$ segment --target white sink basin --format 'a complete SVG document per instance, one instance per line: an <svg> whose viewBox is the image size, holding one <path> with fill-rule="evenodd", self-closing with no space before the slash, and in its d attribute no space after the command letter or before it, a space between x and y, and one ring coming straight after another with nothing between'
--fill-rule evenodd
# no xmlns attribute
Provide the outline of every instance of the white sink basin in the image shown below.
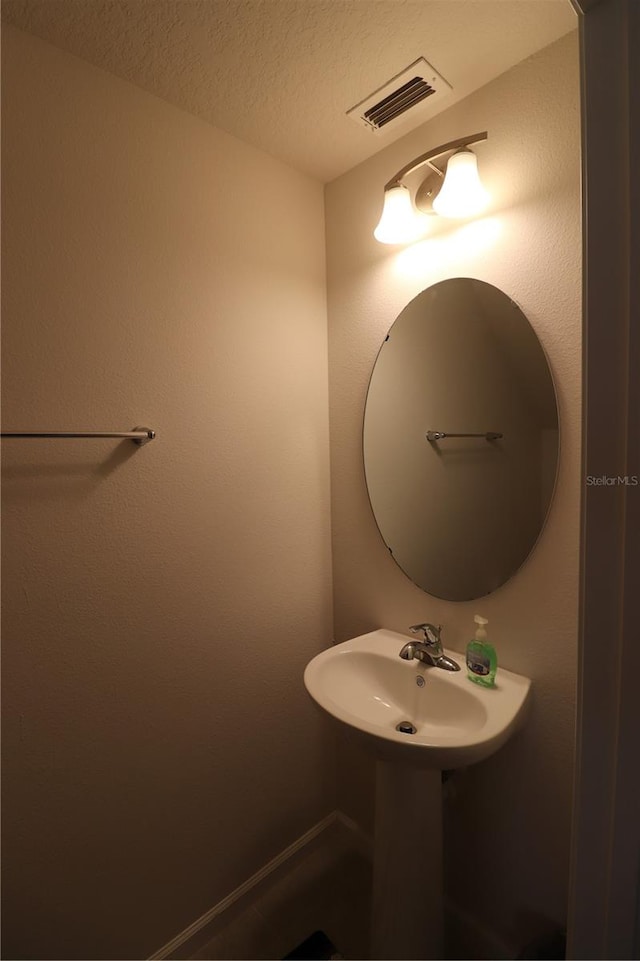
<svg viewBox="0 0 640 961"><path fill-rule="evenodd" d="M322 709L346 726L348 731L383 759L409 762L426 768L451 769L479 762L499 749L523 721L531 680L498 667L495 689L488 689L467 680L464 654L446 650L447 654L461 665L461 672L451 672L424 664L418 660L404 661L399 656L399 650L412 638L392 631L381 629L337 645L317 655L307 666L303 677L307 691ZM398 732L395 727L401 722L410 722L417 731L411 734Z"/></svg>

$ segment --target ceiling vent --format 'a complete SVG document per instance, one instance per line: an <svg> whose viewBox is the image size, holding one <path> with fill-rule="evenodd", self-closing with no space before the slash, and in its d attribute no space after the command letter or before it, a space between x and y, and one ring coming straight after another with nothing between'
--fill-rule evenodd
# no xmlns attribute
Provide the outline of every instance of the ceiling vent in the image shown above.
<svg viewBox="0 0 640 961"><path fill-rule="evenodd" d="M419 123L424 106L431 106L446 96L452 88L434 69L424 58L420 58L362 101L347 111L347 115L363 126L378 133L391 129L401 120L414 120Z"/></svg>

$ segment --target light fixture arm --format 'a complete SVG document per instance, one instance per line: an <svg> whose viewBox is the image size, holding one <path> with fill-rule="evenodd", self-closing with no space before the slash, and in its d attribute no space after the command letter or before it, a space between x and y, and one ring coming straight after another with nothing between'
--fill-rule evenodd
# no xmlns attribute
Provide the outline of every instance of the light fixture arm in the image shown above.
<svg viewBox="0 0 640 961"><path fill-rule="evenodd" d="M442 172L430 162L448 152L454 151L488 139L488 133L485 131L473 135L455 140L439 146L422 155L400 169L384 186L384 190L399 186L404 178L424 164L428 164L442 176Z"/></svg>

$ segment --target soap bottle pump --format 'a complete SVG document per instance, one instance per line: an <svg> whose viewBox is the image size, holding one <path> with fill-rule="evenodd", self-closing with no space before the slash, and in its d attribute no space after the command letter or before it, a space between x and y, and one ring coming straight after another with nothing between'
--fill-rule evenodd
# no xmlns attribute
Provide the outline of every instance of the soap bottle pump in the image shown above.
<svg viewBox="0 0 640 961"><path fill-rule="evenodd" d="M475 633L475 638L468 643L466 653L466 661L469 680L486 687L494 687L497 668L497 656L494 647L487 641L485 626L489 621L479 615L475 615L474 620L478 626Z"/></svg>

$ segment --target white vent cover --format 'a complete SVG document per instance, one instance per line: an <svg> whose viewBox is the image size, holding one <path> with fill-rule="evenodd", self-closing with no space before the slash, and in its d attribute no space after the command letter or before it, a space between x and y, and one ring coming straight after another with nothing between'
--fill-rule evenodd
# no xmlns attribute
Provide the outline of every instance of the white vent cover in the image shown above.
<svg viewBox="0 0 640 961"><path fill-rule="evenodd" d="M378 133L393 129L400 120L415 119L418 123L425 106L430 106L445 97L452 88L424 58L420 58L362 101L347 111L347 115L363 126ZM406 116L411 110L411 117Z"/></svg>

